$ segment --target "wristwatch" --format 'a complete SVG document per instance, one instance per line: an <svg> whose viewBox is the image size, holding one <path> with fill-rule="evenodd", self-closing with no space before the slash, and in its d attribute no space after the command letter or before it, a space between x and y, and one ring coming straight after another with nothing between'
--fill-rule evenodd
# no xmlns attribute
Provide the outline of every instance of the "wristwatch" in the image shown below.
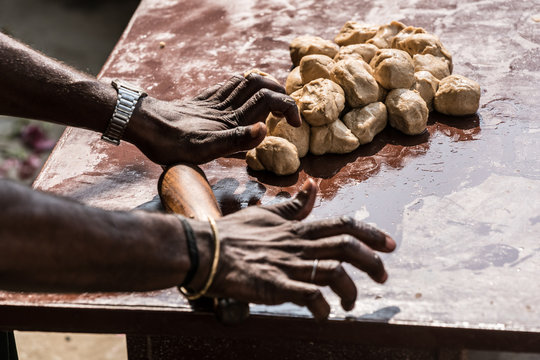
<svg viewBox="0 0 540 360"><path fill-rule="evenodd" d="M115 145L119 145L121 139L138 102L142 98L148 94L144 90L124 81L116 79L112 81L112 86L118 91L118 99L112 116L106 130L102 135L101 139Z"/></svg>

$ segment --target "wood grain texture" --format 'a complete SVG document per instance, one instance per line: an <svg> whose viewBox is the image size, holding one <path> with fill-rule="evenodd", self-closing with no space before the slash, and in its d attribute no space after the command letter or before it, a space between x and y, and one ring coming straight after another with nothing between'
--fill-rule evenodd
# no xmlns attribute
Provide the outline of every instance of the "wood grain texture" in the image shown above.
<svg viewBox="0 0 540 360"><path fill-rule="evenodd" d="M189 218L204 221L210 216L215 219L221 217L221 211L213 192L204 174L200 168L194 165L185 164L181 164L169 168L165 170L160 178L158 185L158 191L164 208L169 212L183 215Z"/></svg>

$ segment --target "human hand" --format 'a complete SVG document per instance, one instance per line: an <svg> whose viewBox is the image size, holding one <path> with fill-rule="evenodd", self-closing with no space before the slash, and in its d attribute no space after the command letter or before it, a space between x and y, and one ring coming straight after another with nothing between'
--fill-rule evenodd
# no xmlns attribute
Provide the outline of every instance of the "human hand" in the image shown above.
<svg viewBox="0 0 540 360"><path fill-rule="evenodd" d="M342 307L348 311L353 309L358 291L353 281L344 269L341 262L346 262L365 272L376 282L383 283L388 279L383 263L374 251L392 252L397 244L387 235L375 228L346 216L310 222L298 222L311 212L316 197L317 187L312 179L305 183L295 199L271 206L253 206L216 220L221 240L221 254L218 268L214 281L207 294L214 297L233 298L240 301L271 305L291 302L308 308L317 319L326 319L331 309L318 287L329 286L341 299ZM199 242L201 258L200 264L203 268L190 285L195 290L201 288L206 280L212 258L211 240ZM212 237L207 234L196 234L197 239ZM313 278L314 260L319 260ZM204 231L199 223L195 231Z"/></svg>
<svg viewBox="0 0 540 360"><path fill-rule="evenodd" d="M244 77L237 74L224 83L210 88L195 98L185 101L163 101L150 97L144 98L135 112L126 130L125 139L134 144L151 160L162 165L167 165L183 162L198 164L204 163L219 157L250 149L258 145L264 138L266 134L265 120L269 112L278 112L283 114L291 125L300 127L301 121L295 101L285 94L285 89L274 81L255 73Z"/></svg>

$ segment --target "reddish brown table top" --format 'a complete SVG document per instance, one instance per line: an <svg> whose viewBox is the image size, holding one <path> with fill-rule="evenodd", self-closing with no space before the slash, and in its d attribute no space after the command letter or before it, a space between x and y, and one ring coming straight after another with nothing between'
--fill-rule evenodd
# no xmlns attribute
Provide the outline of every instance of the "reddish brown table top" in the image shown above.
<svg viewBox="0 0 540 360"><path fill-rule="evenodd" d="M388 128L371 143L346 156L305 157L299 174L282 178L251 172L240 158L223 158L203 166L225 213L256 203L265 204L291 197L307 177L314 177L322 189L311 219L346 214L371 222L394 235L400 245L394 254L383 256L391 277L385 286L374 284L359 272L352 271L360 293L355 310L347 314L338 307L338 298L327 292L334 309L330 323L311 327L307 312L291 305L275 307L252 306L252 322L235 329L236 333L260 332L266 319L292 324L286 334L298 330L331 337L334 328L361 342L384 333L411 345L433 344L540 350L540 310L537 280L540 274L540 122L536 119L540 110L540 24L533 20L536 11L530 1L433 1L421 0L389 1L274 1L266 0L196 1L144 0L101 72L102 79L122 78L146 88L151 95L165 99L183 98L239 72L256 67L284 81L290 66L288 43L297 35L310 34L332 39L345 21L352 19L378 24L396 20L436 33L454 56L454 72L476 79L483 87L479 116L462 119L431 115L427 135L407 138ZM68 296L0 293L0 326L72 331L181 332L182 326L167 319L207 319L194 326L203 333L216 328L212 320L192 313L175 289L146 294L82 295ZM68 196L88 204L108 209L129 209L152 199L157 193L156 183L161 171L128 143L116 148L99 141L99 135L76 129L67 129L35 184L36 188ZM113 320L105 325L98 315L106 313ZM361 329L371 329L370 336L356 334Z"/></svg>

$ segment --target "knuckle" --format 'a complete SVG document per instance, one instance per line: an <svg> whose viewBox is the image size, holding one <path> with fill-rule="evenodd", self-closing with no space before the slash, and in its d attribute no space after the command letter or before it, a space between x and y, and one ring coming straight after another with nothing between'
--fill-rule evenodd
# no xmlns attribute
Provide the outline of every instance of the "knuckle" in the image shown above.
<svg viewBox="0 0 540 360"><path fill-rule="evenodd" d="M297 111L298 107L296 102L297 101L288 95L286 95L279 93L279 100L283 103L284 107L284 110L289 111L296 109Z"/></svg>
<svg viewBox="0 0 540 360"><path fill-rule="evenodd" d="M369 224L364 222L359 222L359 227L361 230L365 235L367 237L371 239L381 240L384 241L384 235L375 227Z"/></svg>
<svg viewBox="0 0 540 360"><path fill-rule="evenodd" d="M241 74L234 74L228 81L228 83L236 83L245 79L244 78Z"/></svg>
<svg viewBox="0 0 540 360"><path fill-rule="evenodd" d="M375 229L376 228L369 224L364 222L360 222L359 225L359 227L363 230L367 232L373 232Z"/></svg>
<svg viewBox="0 0 540 360"><path fill-rule="evenodd" d="M267 88L263 88L258 91L258 92L262 98L266 99L270 99L275 93L275 92Z"/></svg>
<svg viewBox="0 0 540 360"><path fill-rule="evenodd" d="M265 100L265 96L266 97L264 89L260 89L262 90L257 91L252 97L249 102L253 105Z"/></svg>
<svg viewBox="0 0 540 360"><path fill-rule="evenodd" d="M372 270L371 271L375 274L381 271L384 267L384 265L381 259L376 252L372 254L372 259L371 266Z"/></svg>
<svg viewBox="0 0 540 360"><path fill-rule="evenodd" d="M215 139L215 135L213 134L209 134L198 131L196 132L192 132L188 138L187 136L187 141L193 146L198 146L208 141L214 141Z"/></svg>
<svg viewBox="0 0 540 360"><path fill-rule="evenodd" d="M254 72L250 72L245 78L249 81L247 82L259 82L262 78L262 76Z"/></svg>
<svg viewBox="0 0 540 360"><path fill-rule="evenodd" d="M343 235L340 240L340 242L339 244L342 250L347 251L352 251L352 250L356 249L356 242L357 242L355 238L349 235Z"/></svg>
<svg viewBox="0 0 540 360"><path fill-rule="evenodd" d="M345 274L345 270L340 261L331 261L328 266L329 267L331 280L335 280L340 278Z"/></svg>
<svg viewBox="0 0 540 360"><path fill-rule="evenodd" d="M373 253L373 258L374 264L378 267L382 267L383 265L382 259L380 257L377 253Z"/></svg>
<svg viewBox="0 0 540 360"><path fill-rule="evenodd" d="M308 303L314 302L318 301L323 298L322 292L316 287L309 287L304 290L303 295L304 300Z"/></svg>
<svg viewBox="0 0 540 360"><path fill-rule="evenodd" d="M236 126L238 123L239 117L241 113L240 109L233 111L224 111L221 116L220 119L225 125L229 127Z"/></svg>
<svg viewBox="0 0 540 360"><path fill-rule="evenodd" d="M246 90L249 84L249 80L245 78L243 78L238 84L233 92L234 95L236 96Z"/></svg>
<svg viewBox="0 0 540 360"><path fill-rule="evenodd" d="M339 223L347 228L351 228L355 226L356 224L356 220L351 217L352 216L345 215L343 216L342 216L338 219Z"/></svg>
<svg viewBox="0 0 540 360"><path fill-rule="evenodd" d="M245 116L245 109L242 109L242 108L233 112L230 116L230 121L231 121L236 125L241 123Z"/></svg>
<svg viewBox="0 0 540 360"><path fill-rule="evenodd" d="M366 223L363 223L363 230L367 237L368 237L374 241L382 245L385 243L385 235L379 230L376 227Z"/></svg>
<svg viewBox="0 0 540 360"><path fill-rule="evenodd" d="M237 127L235 128L234 128L232 136L231 136L227 139L233 142L231 143L234 145L241 145L243 142L243 136L245 133L242 127Z"/></svg>
<svg viewBox="0 0 540 360"><path fill-rule="evenodd" d="M292 235L296 236L300 236L304 231L304 225L300 222L296 220L293 220L289 222L290 226L290 231Z"/></svg>

